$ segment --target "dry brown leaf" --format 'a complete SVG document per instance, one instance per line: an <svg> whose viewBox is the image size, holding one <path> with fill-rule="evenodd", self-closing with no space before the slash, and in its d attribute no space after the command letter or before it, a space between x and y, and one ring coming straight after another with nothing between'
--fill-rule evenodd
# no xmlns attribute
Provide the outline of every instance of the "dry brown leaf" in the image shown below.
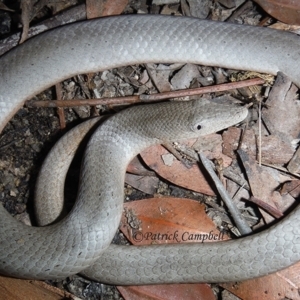
<svg viewBox="0 0 300 300"><path fill-rule="evenodd" d="M114 15L118 15L122 13L128 3L128 0L112 0L108 1L102 0L103 1L95 0L87 0L86 2L87 18L90 19L99 17L104 16Z"/></svg>
<svg viewBox="0 0 300 300"><path fill-rule="evenodd" d="M270 15L275 18L285 23L290 24L300 25L300 3L299 1L289 0L253 0L256 2Z"/></svg>
<svg viewBox="0 0 300 300"><path fill-rule="evenodd" d="M215 296L211 288L208 284L182 284L178 285L174 284L170 284L168 285L144 286L133 286L125 287L119 286L118 289L122 295L125 299L136 300L154 300L165 299L180 300L184 299L195 300L203 299L208 300L216 300Z"/></svg>
<svg viewBox="0 0 300 300"><path fill-rule="evenodd" d="M282 182L280 181L287 181L288 177L285 178L280 176L278 170L273 169L262 166L260 166L250 157L242 150L238 150L238 153L245 169L250 187L252 195L257 198L260 199L279 210L283 213L294 203L295 199L288 194L282 195L277 190L280 186ZM260 210L267 224L275 219L269 215L262 210Z"/></svg>
<svg viewBox="0 0 300 300"><path fill-rule="evenodd" d="M150 170L145 167L140 156L135 156L129 164L127 168L126 172L133 174L139 175L143 175L154 176L155 174L156 173Z"/></svg>
<svg viewBox="0 0 300 300"><path fill-rule="evenodd" d="M165 165L162 159L162 155L165 155L169 153L166 149L159 145L157 145L148 148L141 153L142 158L149 167L161 176L167 180L177 185L187 188L191 190L209 195L216 195L212 189L204 176L197 165L192 166L192 168L188 169L179 161L178 162L175 158L171 166Z"/></svg>
<svg viewBox="0 0 300 300"><path fill-rule="evenodd" d="M298 105L297 96L298 88L292 84L291 80L285 75L279 72L275 82L269 95L268 99L266 103L269 107L263 108L262 113L263 120L267 127L269 132L273 135L284 136L282 137L288 141L298 138L299 134L300 122L300 106Z"/></svg>
<svg viewBox="0 0 300 300"><path fill-rule="evenodd" d="M205 206L197 201L188 199L167 197L163 198L154 198L129 202L124 204L124 208L125 212L122 217L120 229L130 242L136 245L145 245L155 243L170 243L193 242L213 241L226 239L224 235L217 230L214 224L205 212Z"/></svg>
<svg viewBox="0 0 300 300"><path fill-rule="evenodd" d="M126 237L135 245L159 244L189 242L206 242L227 239L227 237L220 233L216 228L213 222L206 215L204 205L194 200L167 197L169 198L156 198L141 200L125 203L123 216L121 222L121 230ZM209 285L205 284L172 284L169 285L131 286L127 287L117 287L125 299L209 299L216 299Z"/></svg>
<svg viewBox="0 0 300 300"><path fill-rule="evenodd" d="M258 299L265 300L297 299L300 299L299 295L300 279L300 262L284 270L263 277L245 281L238 283L230 283L222 284L222 288L223 287L242 299L245 300L254 300Z"/></svg>
<svg viewBox="0 0 300 300"><path fill-rule="evenodd" d="M145 193L152 195L156 193L156 189L158 188L159 179L157 177L151 176L141 176L133 174L130 174L126 173L125 176L125 182L135 188Z"/></svg>
<svg viewBox="0 0 300 300"><path fill-rule="evenodd" d="M290 161L287 167L288 170L292 173L300 173L300 148L299 146L297 150L294 154L294 155Z"/></svg>
<svg viewBox="0 0 300 300"><path fill-rule="evenodd" d="M155 66L157 65L151 64L146 64L146 69L150 78L152 82L156 88L160 93L164 92L168 92L171 91L171 86L169 80L170 74L172 70L163 68L163 65L159 64L156 68Z"/></svg>
<svg viewBox="0 0 300 300"><path fill-rule="evenodd" d="M291 180L293 181L288 181L283 184L281 188L280 193L283 194L290 193L292 197L296 198L300 197L300 180Z"/></svg>
<svg viewBox="0 0 300 300"><path fill-rule="evenodd" d="M217 159L217 160L221 159L222 161L222 167L225 168L231 165L232 161L232 158L223 153L224 143L222 136L219 134L214 133L209 135L203 136L197 140L194 144L190 143L189 141L185 142L198 152L202 152L205 156L206 157L211 160ZM237 139L238 141L238 136Z"/></svg>
<svg viewBox="0 0 300 300"><path fill-rule="evenodd" d="M287 163L292 157L294 153L294 150L289 142L286 141L275 135L271 135L267 136L262 136L261 152L262 158L262 162L275 165L282 165ZM223 133L223 150L224 154L230 156L231 158L235 158L235 152L238 147L238 140L241 135L242 130L240 128L232 127ZM249 156L253 159L257 159L257 142L255 134L253 129L250 129L245 131L244 130L243 141L239 149L246 151ZM276 151L273 150L276 149Z"/></svg>
<svg viewBox="0 0 300 300"><path fill-rule="evenodd" d="M283 165L290 161L291 157L292 158L295 151L290 143L276 135L271 135L267 136L262 136L261 141L262 145L261 146L261 156L262 162L269 164L278 165ZM273 150L276 149L276 151Z"/></svg>
<svg viewBox="0 0 300 300"><path fill-rule="evenodd" d="M197 66L193 64L187 64L179 70L173 77L171 80L171 83L174 90L177 90L189 88L191 83L193 79L198 77L201 75Z"/></svg>
<svg viewBox="0 0 300 300"><path fill-rule="evenodd" d="M34 299L57 300L68 299L73 300L71 299L80 299L76 297L65 291L63 291L55 287L49 285L43 282L4 277L0 276L0 299L12 300L21 299Z"/></svg>

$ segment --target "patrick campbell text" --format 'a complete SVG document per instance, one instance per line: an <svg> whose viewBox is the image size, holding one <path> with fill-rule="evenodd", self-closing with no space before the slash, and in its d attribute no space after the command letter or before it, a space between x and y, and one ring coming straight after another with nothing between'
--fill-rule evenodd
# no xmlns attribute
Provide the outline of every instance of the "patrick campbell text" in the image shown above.
<svg viewBox="0 0 300 300"><path fill-rule="evenodd" d="M162 241L177 242L179 243L189 241L205 242L206 241L216 241L223 240L224 235L225 234L221 232L219 233L213 233L215 232L211 231L208 233L203 233L199 234L186 232L180 232L180 234L177 230L172 233L157 233L147 232L143 233L142 231L137 231L133 232L132 237L136 242L149 241Z"/></svg>

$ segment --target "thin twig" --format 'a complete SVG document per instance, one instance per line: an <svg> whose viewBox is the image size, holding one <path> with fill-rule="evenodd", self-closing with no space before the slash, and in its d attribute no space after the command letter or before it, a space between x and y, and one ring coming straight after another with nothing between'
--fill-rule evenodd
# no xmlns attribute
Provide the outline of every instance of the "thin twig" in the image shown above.
<svg viewBox="0 0 300 300"><path fill-rule="evenodd" d="M57 113L59 117L60 127L62 129L64 129L66 126L66 124L64 110L62 107L58 107L57 109ZM55 89L57 97L62 98L62 95L61 84L59 83L55 85Z"/></svg>
<svg viewBox="0 0 300 300"><path fill-rule="evenodd" d="M245 87L254 85L263 84L264 80L260 78L255 78L242 81L223 84L213 86L203 87L193 89L181 90L169 92L165 92L157 94L147 95L141 95L120 97L89 99L75 99L66 101L60 100L36 101L30 100L26 102L26 107L70 107L88 105L92 106L101 105L124 105L142 102L155 101L165 100L165 99L190 96L223 91Z"/></svg>
<svg viewBox="0 0 300 300"><path fill-rule="evenodd" d="M255 197L251 196L251 198L247 201L254 203L271 215L275 218L280 218L284 216L279 210L273 207L267 203Z"/></svg>
<svg viewBox="0 0 300 300"><path fill-rule="evenodd" d="M30 19L30 16L32 12L33 2L32 0L24 0L22 1L21 2L21 10L22 12L21 17L21 21L22 25L23 25L21 38L19 42L20 44L24 42L27 39L28 35Z"/></svg>
<svg viewBox="0 0 300 300"><path fill-rule="evenodd" d="M262 27L267 25L267 23L271 20L273 19L269 16L267 16L263 18L258 24L258 26Z"/></svg>
<svg viewBox="0 0 300 300"><path fill-rule="evenodd" d="M283 167L270 164L262 162L261 165L265 166L278 170L287 174L294 177L299 179L300 177L300 175L295 173L290 172L290 171Z"/></svg>
<svg viewBox="0 0 300 300"><path fill-rule="evenodd" d="M124 97L101 98L91 99L75 99L64 101L66 100L54 100L38 101L30 100L26 102L26 106L29 107L42 107L47 108L64 107L68 107L83 106L87 105L91 106L104 105L120 105L137 103L142 102L139 100L139 96L126 96Z"/></svg>
<svg viewBox="0 0 300 300"><path fill-rule="evenodd" d="M264 80L260 78L253 78L255 79L250 79L242 81L228 83L211 86L209 86L197 88L185 90L174 91L168 92L163 92L159 94L143 95L139 96L142 101L158 100L161 100L170 98L181 97L191 96L198 95L206 93L212 93L224 91L255 85L263 84Z"/></svg>
<svg viewBox="0 0 300 300"><path fill-rule="evenodd" d="M258 158L259 166L261 166L262 150L262 120L261 109L262 109L261 105L261 101L259 101L258 114L258 129L259 133L258 140Z"/></svg>
<svg viewBox="0 0 300 300"><path fill-rule="evenodd" d="M238 175L234 172L232 171L231 167L228 167L224 169L223 173L225 177L236 183L241 187L242 187L247 190L250 191L250 188L246 180L242 177Z"/></svg>
<svg viewBox="0 0 300 300"><path fill-rule="evenodd" d="M237 227L242 235L246 235L252 232L251 228L248 225L243 218L240 212L232 200L222 184L218 177L215 173L211 165L211 163L203 154L199 153L199 157L203 165L213 181L218 192L221 197L225 203Z"/></svg>
<svg viewBox="0 0 300 300"><path fill-rule="evenodd" d="M182 157L177 149L176 150L172 144L173 143L169 143L165 142L163 145L164 149L165 148L172 154L188 169L190 169L192 167L192 163Z"/></svg>

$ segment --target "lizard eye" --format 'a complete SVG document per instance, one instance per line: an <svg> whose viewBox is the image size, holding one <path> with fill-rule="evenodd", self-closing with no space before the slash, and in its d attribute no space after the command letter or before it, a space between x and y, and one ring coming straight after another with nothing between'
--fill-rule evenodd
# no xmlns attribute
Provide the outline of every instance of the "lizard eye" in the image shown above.
<svg viewBox="0 0 300 300"><path fill-rule="evenodd" d="M195 132L200 131L202 129L202 125L200 123L196 123L192 126L192 130Z"/></svg>

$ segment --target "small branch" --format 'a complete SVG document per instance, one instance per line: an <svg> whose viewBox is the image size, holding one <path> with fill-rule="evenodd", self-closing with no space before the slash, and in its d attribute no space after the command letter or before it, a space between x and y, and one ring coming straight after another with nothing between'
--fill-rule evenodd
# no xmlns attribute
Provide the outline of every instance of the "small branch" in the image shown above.
<svg viewBox="0 0 300 300"><path fill-rule="evenodd" d="M63 129L66 127L65 116L64 111L62 107L58 107L57 109L57 113L59 117L60 124L60 128ZM59 83L55 85L55 89L57 97L62 98L62 93L61 84Z"/></svg>
<svg viewBox="0 0 300 300"><path fill-rule="evenodd" d="M24 0L22 1L21 2L21 12L22 10L21 18L21 22L23 27L22 29L22 33L21 38L19 42L20 44L24 42L27 39L28 35L30 19L30 16L32 12L33 8L33 4L32 0Z"/></svg>
<svg viewBox="0 0 300 300"><path fill-rule="evenodd" d="M280 218L284 216L279 210L275 208L263 201L259 199L252 196L248 201L254 203L271 215L275 218Z"/></svg>
<svg viewBox="0 0 300 300"><path fill-rule="evenodd" d="M193 89L175 91L167 92L163 92L159 94L145 95L141 95L140 98L143 101L157 100L161 100L170 98L181 97L191 96L203 94L208 93L212 93L224 91L255 85L263 84L264 80L260 78L253 78L255 79L250 79L242 81L228 83L211 86L202 87Z"/></svg>
<svg viewBox="0 0 300 300"><path fill-rule="evenodd" d="M260 167L262 162L262 157L262 116L261 111L262 113L261 101L259 101L258 114L258 129L259 133L258 140L258 161Z"/></svg>
<svg viewBox="0 0 300 300"><path fill-rule="evenodd" d="M183 158L177 149L176 150L172 144L173 143L169 143L165 142L163 145L163 147L169 151L169 152L175 156L177 160L178 160L188 169L190 169L192 166L191 162Z"/></svg>
<svg viewBox="0 0 300 300"><path fill-rule="evenodd" d="M165 92L157 94L147 95L141 95L120 97L89 99L75 99L66 101L58 100L40 101L36 101L30 100L26 102L26 107L70 107L88 105L92 106L101 105L126 105L135 103L153 101L158 101L173 98L190 96L199 95L207 93L211 93L230 90L249 86L263 84L264 80L260 78L255 78L242 81L235 82L211 86L185 90L181 90L169 92Z"/></svg>
<svg viewBox="0 0 300 300"><path fill-rule="evenodd" d="M91 106L102 105L120 105L137 103L142 102L139 100L139 96L126 96L124 97L101 98L93 99L83 99L61 100L56 100L36 101L32 100L26 101L26 106L29 107L42 107L46 108L67 107L83 106L87 105Z"/></svg>
<svg viewBox="0 0 300 300"><path fill-rule="evenodd" d="M250 191L250 188L246 180L242 177L238 175L234 172L232 171L231 167L228 167L223 170L223 175L227 178L236 183L241 187L242 187L248 191Z"/></svg>
<svg viewBox="0 0 300 300"><path fill-rule="evenodd" d="M278 170L287 174L296 178L300 179L300 175L299 174L290 172L289 170L283 167L270 164L263 162L262 161L261 165L265 166Z"/></svg>
<svg viewBox="0 0 300 300"><path fill-rule="evenodd" d="M211 163L203 154L199 153L199 157L203 165L213 181L218 192L221 197L225 203L237 227L242 235L246 235L252 232L251 228L248 225L243 218L240 212L232 200L222 184L218 177L215 173L211 165Z"/></svg>

